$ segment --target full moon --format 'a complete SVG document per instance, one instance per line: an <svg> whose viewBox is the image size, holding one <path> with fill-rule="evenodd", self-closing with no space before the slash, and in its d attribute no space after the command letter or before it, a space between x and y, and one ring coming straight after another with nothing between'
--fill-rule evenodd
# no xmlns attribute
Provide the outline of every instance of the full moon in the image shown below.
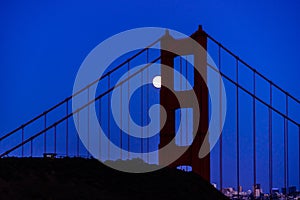
<svg viewBox="0 0 300 200"><path fill-rule="evenodd" d="M152 82L154 87L157 88L161 88L161 76L156 76L154 77Z"/></svg>

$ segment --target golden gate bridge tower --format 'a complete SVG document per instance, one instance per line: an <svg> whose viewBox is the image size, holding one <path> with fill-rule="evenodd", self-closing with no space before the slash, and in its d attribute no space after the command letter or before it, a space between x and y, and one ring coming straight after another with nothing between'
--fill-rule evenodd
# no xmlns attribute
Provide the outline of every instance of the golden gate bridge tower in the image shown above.
<svg viewBox="0 0 300 200"><path fill-rule="evenodd" d="M198 111L200 110L200 120L193 117L192 121L192 130L197 130L192 143L188 148L187 151L174 162L169 165L171 167L175 167L185 165L192 167L192 171L198 174L208 181L210 180L210 156L208 155L201 159L198 156L199 151L208 130L208 89L205 80L207 78L202 76L207 74L207 60L206 51L198 51L189 44L188 45L190 38L174 39L167 30L161 41L161 64L172 68L173 70L166 70L162 67L161 69L162 85L160 92L160 103L165 109L167 116L166 123L161 122L160 142L159 149L170 143L175 137L176 130L175 125L176 117L175 113L177 109L186 108L193 108L193 116L194 116L199 115ZM174 73L174 59L179 56L187 56L191 54L194 58L194 65L193 72L194 84L191 89L178 91L174 90ZM198 30L190 36L194 40L206 50L207 46L207 39L205 34L200 25ZM164 161L169 154L160 152L159 157L159 163L164 165ZM189 101L190 93L194 92L196 95L197 102ZM184 105L180 105L175 96L179 96L184 97ZM172 53L163 49L172 49L178 54ZM183 146L176 145L174 141L175 148L183 148ZM168 87L164 87L164 85L168 85ZM197 105L199 109L195 109Z"/></svg>

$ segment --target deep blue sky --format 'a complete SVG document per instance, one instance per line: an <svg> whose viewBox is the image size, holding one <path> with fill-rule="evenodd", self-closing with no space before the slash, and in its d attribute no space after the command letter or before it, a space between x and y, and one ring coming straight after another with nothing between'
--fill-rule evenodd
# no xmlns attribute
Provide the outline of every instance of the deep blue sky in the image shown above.
<svg viewBox="0 0 300 200"><path fill-rule="evenodd" d="M13 1L0 3L0 47L1 101L0 105L1 117L0 130L1 134L10 130L43 111L71 94L75 74L84 58L97 44L116 33L133 28L145 26L157 26L168 27L189 34L195 31L198 25L202 24L205 30L261 72L295 96L300 97L299 61L300 33L300 4L295 1L214 1L157 1L90 1L84 2L62 1Z"/></svg>
<svg viewBox="0 0 300 200"><path fill-rule="evenodd" d="M68 1L13 1L0 3L0 89L1 93L0 108L0 135L12 130L60 101L71 95L75 76L83 60L94 47L107 38L122 31L133 28L148 26L156 26L174 29L189 35L195 31L199 24L203 25L204 30L214 37L248 63L293 95L300 99L300 71L299 67L300 37L300 4L295 1L277 1L273 0L259 1L170 1L153 0L153 1L89 1L82 2Z"/></svg>

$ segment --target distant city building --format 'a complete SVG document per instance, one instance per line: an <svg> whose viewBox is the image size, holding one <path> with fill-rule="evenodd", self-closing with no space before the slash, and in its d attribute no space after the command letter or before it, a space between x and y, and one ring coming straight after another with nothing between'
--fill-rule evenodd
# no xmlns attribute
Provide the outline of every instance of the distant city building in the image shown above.
<svg viewBox="0 0 300 200"><path fill-rule="evenodd" d="M229 198L229 199L242 200L271 200L269 199L276 200L282 200L287 199L300 200L300 193L295 186L291 186L287 189L285 188L281 188L281 194L279 188L272 188L271 190L271 194L263 193L262 189L260 184L255 184L253 187L253 191L249 190L247 192L243 192L241 187L240 185L238 191L235 191L233 187L224 188L221 190L223 194Z"/></svg>

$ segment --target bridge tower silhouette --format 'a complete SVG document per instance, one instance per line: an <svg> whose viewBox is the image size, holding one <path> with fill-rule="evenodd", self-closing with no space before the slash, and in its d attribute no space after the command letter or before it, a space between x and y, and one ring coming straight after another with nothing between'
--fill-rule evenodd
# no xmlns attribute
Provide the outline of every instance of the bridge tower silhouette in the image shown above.
<svg viewBox="0 0 300 200"><path fill-rule="evenodd" d="M209 155L201 159L198 156L200 148L208 129L208 89L205 80L207 71L206 66L207 60L206 51L198 51L189 44L191 38L199 44L206 50L207 46L207 38L203 31L200 25L199 29L188 38L178 39L174 39L167 30L161 41L161 64L172 68L173 70L163 70L166 68L161 67L162 86L160 93L160 104L164 107L167 114L166 124L161 121L160 141L159 148L161 148L168 144L175 138L176 130L176 110L183 108L193 108L193 115L192 124L193 128L189 130L197 130L192 144L185 144L189 146L186 152L178 159L169 165L171 167L175 167L183 165L187 165L192 167L192 171L198 174L208 181L210 180L210 159ZM191 89L176 91L174 87L174 64L174 58L181 56L186 56L191 54L194 58L194 65L193 72L194 84ZM159 157L159 163L163 165L168 155L164 153L160 152ZM191 95L192 92L196 93L197 103L193 102L188 99ZM177 95L184 98L184 105L179 104L174 95ZM172 49L176 51L177 55L171 52L164 50L165 49ZM201 120L196 119L194 116L199 115L199 113L194 113L200 111L200 116ZM174 148L183 148L181 145L171 144L177 146ZM199 110L194 108L199 107ZM163 87L167 85L169 87Z"/></svg>

